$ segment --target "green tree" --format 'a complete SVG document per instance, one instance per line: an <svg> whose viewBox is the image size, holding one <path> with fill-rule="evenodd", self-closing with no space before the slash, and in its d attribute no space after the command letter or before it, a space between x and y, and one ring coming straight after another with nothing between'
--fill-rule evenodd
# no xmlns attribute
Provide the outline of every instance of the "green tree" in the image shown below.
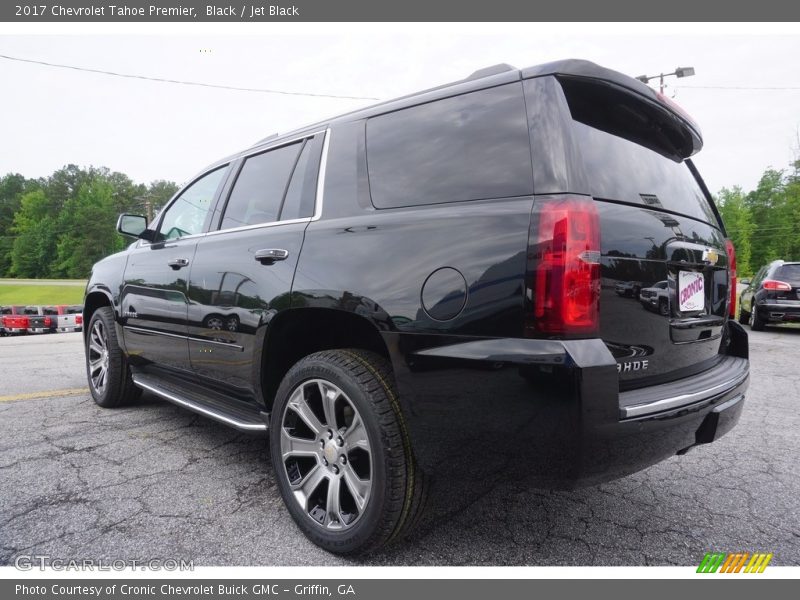
<svg viewBox="0 0 800 600"><path fill-rule="evenodd" d="M116 233L114 226L118 213L124 211L129 200L120 197L126 193L136 193L124 187L119 187L119 178L113 178L102 172L96 172L81 184L75 195L67 200L59 216L57 250L52 269L53 274L60 277L77 278L87 277L93 264L105 256L122 249L124 242Z"/></svg>
<svg viewBox="0 0 800 600"><path fill-rule="evenodd" d="M50 201L42 188L22 195L20 202L20 206L14 217L12 232L16 236L13 242L11 253L11 274L19 277L38 278L48 277L50 273L50 266L56 251L56 219L53 215Z"/></svg>
<svg viewBox="0 0 800 600"><path fill-rule="evenodd" d="M750 212L745 200L745 195L738 185L731 189L723 188L718 194L716 200L728 234L735 246L737 262L737 272L741 275L751 275L753 272L751 260L751 240L753 233L753 225Z"/></svg>
<svg viewBox="0 0 800 600"><path fill-rule="evenodd" d="M164 180L157 180L150 183L146 193L153 209L154 214L159 211L178 190L178 185L173 182Z"/></svg>
<svg viewBox="0 0 800 600"><path fill-rule="evenodd" d="M8 276L11 268L11 254L15 237L13 230L14 216L20 207L21 199L24 193L34 188L37 183L26 179L21 174L8 174L0 179L0 277Z"/></svg>

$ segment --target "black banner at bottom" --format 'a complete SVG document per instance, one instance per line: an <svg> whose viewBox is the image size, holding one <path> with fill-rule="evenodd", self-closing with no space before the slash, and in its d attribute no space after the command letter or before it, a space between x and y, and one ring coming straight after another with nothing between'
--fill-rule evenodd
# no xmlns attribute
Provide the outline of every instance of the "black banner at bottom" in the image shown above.
<svg viewBox="0 0 800 600"><path fill-rule="evenodd" d="M659 580L647 579L621 580L603 579L599 580L517 579L482 580L460 579L331 579L323 580L279 579L248 580L140 579L121 580L109 579L52 579L0 580L0 598L8 600L173 600L180 598L195 600L235 599L240 600L251 599L322 600L330 598L346 600L412 600L456 598L460 599L505 600L556 597L577 597L578 593L590 597L603 597L604 593L623 593L627 597L645 597L649 600L685 598L696 595L723 594L727 600L779 592L795 582L771 578L700 575L689 579Z"/></svg>

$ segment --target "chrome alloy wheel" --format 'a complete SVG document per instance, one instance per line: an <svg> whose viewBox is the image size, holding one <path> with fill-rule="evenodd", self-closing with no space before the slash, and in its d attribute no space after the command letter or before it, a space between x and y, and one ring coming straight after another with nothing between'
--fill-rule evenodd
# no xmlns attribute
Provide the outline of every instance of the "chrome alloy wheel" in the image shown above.
<svg viewBox="0 0 800 600"><path fill-rule="evenodd" d="M222 330L224 325L221 317L212 317L207 320L206 327L210 329L217 330Z"/></svg>
<svg viewBox="0 0 800 600"><path fill-rule="evenodd" d="M103 322L98 319L94 323L90 332L88 351L89 373L89 377L94 390L99 394L103 394L107 384L109 364L109 354L108 349L107 336Z"/></svg>
<svg viewBox="0 0 800 600"><path fill-rule="evenodd" d="M372 455L366 429L356 407L343 391L332 383L322 379L313 379L302 382L293 390L282 415L280 437L281 460L294 497L305 513L318 525L328 530L343 530L353 526L364 512L369 501L372 487Z"/></svg>

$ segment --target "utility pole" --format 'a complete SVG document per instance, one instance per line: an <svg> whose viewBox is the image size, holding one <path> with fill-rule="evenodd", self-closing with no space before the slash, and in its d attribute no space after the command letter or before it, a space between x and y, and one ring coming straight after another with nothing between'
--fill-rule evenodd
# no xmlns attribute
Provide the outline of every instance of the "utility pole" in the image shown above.
<svg viewBox="0 0 800 600"><path fill-rule="evenodd" d="M692 67L677 67L673 73L662 73L658 75L651 76L643 75L636 77L636 79L646 84L652 80L658 78L659 80L659 90L662 95L665 87L664 78L670 76L675 76L679 78L687 77L695 75L695 69Z"/></svg>
<svg viewBox="0 0 800 600"><path fill-rule="evenodd" d="M153 217L154 209L152 201L153 200L153 196L149 194L144 195L133 198L142 202L142 207L147 217L148 223L152 223Z"/></svg>

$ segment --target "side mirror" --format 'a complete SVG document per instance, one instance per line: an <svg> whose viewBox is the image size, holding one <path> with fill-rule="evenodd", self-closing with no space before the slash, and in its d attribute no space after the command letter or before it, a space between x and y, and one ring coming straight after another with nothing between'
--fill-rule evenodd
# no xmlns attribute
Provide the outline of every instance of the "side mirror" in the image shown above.
<svg viewBox="0 0 800 600"><path fill-rule="evenodd" d="M749 286L751 282L751 280L749 279L741 279L740 282L743 285Z"/></svg>
<svg viewBox="0 0 800 600"><path fill-rule="evenodd" d="M145 216L129 214L120 214L117 224L116 229L121 234L136 238L147 239L151 238L150 233L147 229L147 219Z"/></svg>

